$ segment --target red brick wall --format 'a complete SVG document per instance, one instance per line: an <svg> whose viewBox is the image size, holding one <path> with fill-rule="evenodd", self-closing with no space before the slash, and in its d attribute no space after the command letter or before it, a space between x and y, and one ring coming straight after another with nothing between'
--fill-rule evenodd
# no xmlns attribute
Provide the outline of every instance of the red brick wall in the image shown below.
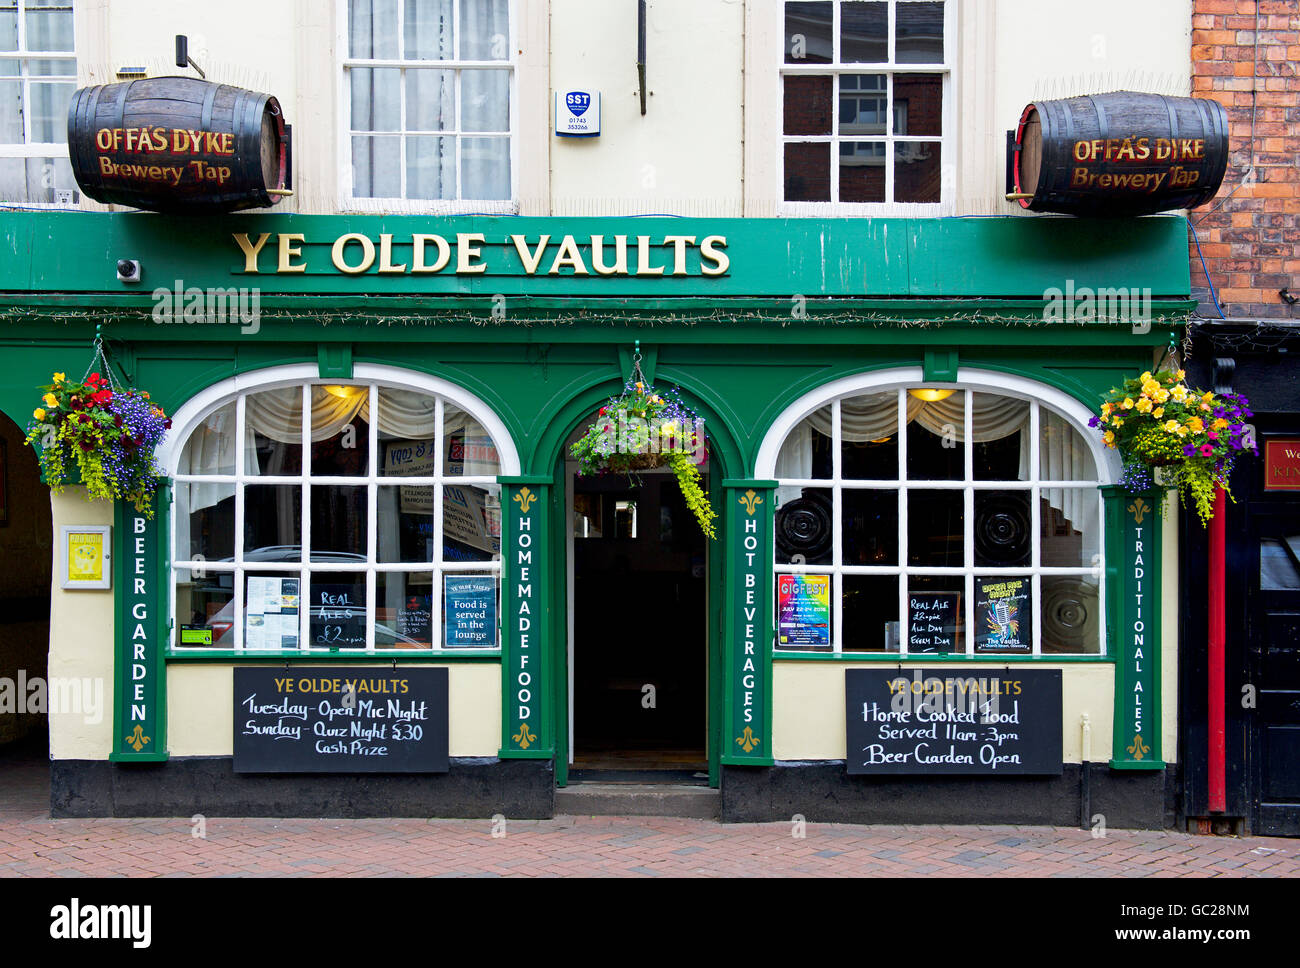
<svg viewBox="0 0 1300 968"><path fill-rule="evenodd" d="M1193 0L1192 35L1192 95L1216 99L1227 108L1230 128L1230 158L1223 184L1214 202L1190 213L1225 316L1254 318L1300 318L1300 304L1288 306L1277 293L1287 287L1300 297L1300 9L1300 0L1212 0ZM1193 288L1206 286L1205 275L1193 244L1190 251ZM1251 106L1255 106L1253 183L1241 185L1251 163ZM1200 313L1217 318L1214 308L1205 300ZM1259 30L1256 62L1255 33L1257 6Z"/></svg>

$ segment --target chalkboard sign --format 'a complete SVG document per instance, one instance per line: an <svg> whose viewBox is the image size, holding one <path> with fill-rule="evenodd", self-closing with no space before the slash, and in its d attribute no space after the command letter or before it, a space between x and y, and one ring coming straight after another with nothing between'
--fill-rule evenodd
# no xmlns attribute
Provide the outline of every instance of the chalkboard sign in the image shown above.
<svg viewBox="0 0 1300 968"><path fill-rule="evenodd" d="M376 671L370 668L240 668L234 668L234 770L238 773L282 773L305 772L338 773L441 773L449 770L448 669L436 668Z"/></svg>
<svg viewBox="0 0 1300 968"><path fill-rule="evenodd" d="M1062 771L1062 679L1060 670L1022 670L946 669L942 671L860 669L845 671L847 773L852 774L923 774L1060 775Z"/></svg>
<svg viewBox="0 0 1300 968"><path fill-rule="evenodd" d="M912 653L934 654L958 652L958 631L961 613L961 592L914 592L909 597L908 620L908 651Z"/></svg>
<svg viewBox="0 0 1300 968"><path fill-rule="evenodd" d="M313 582L311 586L310 645L314 648L364 648L366 643L365 585L360 583L334 584Z"/></svg>
<svg viewBox="0 0 1300 968"><path fill-rule="evenodd" d="M975 644L977 652L1026 653L1032 652L1033 618L1031 579L1027 576L1011 578L975 578Z"/></svg>

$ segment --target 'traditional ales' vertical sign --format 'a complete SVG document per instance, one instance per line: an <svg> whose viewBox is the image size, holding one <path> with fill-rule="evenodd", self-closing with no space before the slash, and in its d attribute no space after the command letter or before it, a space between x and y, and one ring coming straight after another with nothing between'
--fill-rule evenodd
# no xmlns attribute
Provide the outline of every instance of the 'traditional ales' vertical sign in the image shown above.
<svg viewBox="0 0 1300 968"><path fill-rule="evenodd" d="M729 621L726 660L726 731L723 737L722 762L730 764L768 765L773 761L770 746L770 690L772 619L772 508L774 481L724 481L724 491L727 508Z"/></svg>
<svg viewBox="0 0 1300 968"><path fill-rule="evenodd" d="M1157 491L1134 495L1122 491L1109 495L1118 519L1118 614L1112 626L1117 632L1113 644L1116 656L1114 744L1111 765L1118 769L1161 769L1160 670L1160 537L1156 503L1164 496Z"/></svg>
<svg viewBox="0 0 1300 968"><path fill-rule="evenodd" d="M167 759L164 736L165 698L161 612L160 558L164 529L156 509L166 506L167 495L165 491L153 498L155 513L150 517L118 501L114 533L117 601L114 724L114 750L109 759L116 761L154 761Z"/></svg>

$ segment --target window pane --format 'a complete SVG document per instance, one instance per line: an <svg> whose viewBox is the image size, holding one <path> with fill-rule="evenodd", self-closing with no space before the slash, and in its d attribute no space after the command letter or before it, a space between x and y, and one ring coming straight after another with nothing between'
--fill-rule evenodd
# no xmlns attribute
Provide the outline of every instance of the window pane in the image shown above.
<svg viewBox="0 0 1300 968"><path fill-rule="evenodd" d="M888 4L883 2L844 2L841 8L841 61L845 63L882 63L888 61Z"/></svg>
<svg viewBox="0 0 1300 968"><path fill-rule="evenodd" d="M451 199L456 197L456 143L453 137L441 137L422 136L406 138L407 150L407 186L406 197L416 199ZM400 189L394 187L391 195L400 195Z"/></svg>
<svg viewBox="0 0 1300 968"><path fill-rule="evenodd" d="M266 572L245 575L244 641L243 647L248 650L298 649L301 626L301 576L297 573Z"/></svg>
<svg viewBox="0 0 1300 968"><path fill-rule="evenodd" d="M965 653L965 604L964 579L959 576L913 576L909 579L907 628L908 650L914 654Z"/></svg>
<svg viewBox="0 0 1300 968"><path fill-rule="evenodd" d="M896 47L895 60L899 63L942 63L944 59L944 4L940 2L913 2L909 1L896 4Z"/></svg>
<svg viewBox="0 0 1300 968"><path fill-rule="evenodd" d="M406 86L406 129L410 131L439 131L453 128L455 124L454 109L455 92L454 87L455 74L451 71L416 69L410 69L405 72Z"/></svg>
<svg viewBox="0 0 1300 968"><path fill-rule="evenodd" d="M776 559L777 563L830 564L833 550L832 501L830 488L803 488L800 495L782 502L775 513L775 533Z"/></svg>
<svg viewBox="0 0 1300 968"><path fill-rule="evenodd" d="M26 15L26 49L34 51L70 51L74 50L73 7L71 0L29 0L25 3Z"/></svg>
<svg viewBox="0 0 1300 968"><path fill-rule="evenodd" d="M367 509L366 488L361 486L313 485L311 489L311 561L316 562L344 562L354 560L365 562L367 555Z"/></svg>
<svg viewBox="0 0 1300 968"><path fill-rule="evenodd" d="M0 51L17 51L18 47L17 16L17 8L14 0L10 0L6 3L0 3Z"/></svg>
<svg viewBox="0 0 1300 968"><path fill-rule="evenodd" d="M246 472L253 475L299 475L302 469L302 387L295 386L280 389L260 391L248 394L245 400Z"/></svg>
<svg viewBox="0 0 1300 968"><path fill-rule="evenodd" d="M24 143L22 82L16 80L12 81L0 81L0 142L18 144Z"/></svg>
<svg viewBox="0 0 1300 968"><path fill-rule="evenodd" d="M830 201L830 143L791 143L784 146L784 175L785 197L786 201Z"/></svg>
<svg viewBox="0 0 1300 968"><path fill-rule="evenodd" d="M376 579L375 648L426 649L432 646L433 577L431 573L378 572Z"/></svg>
<svg viewBox="0 0 1300 968"><path fill-rule="evenodd" d="M885 144L881 142L843 142L839 144L840 158L840 200L846 202L884 202L886 198Z"/></svg>
<svg viewBox="0 0 1300 968"><path fill-rule="evenodd" d="M444 456L445 475L449 477L496 477L500 472L499 455L494 441L479 421L453 404L446 403L444 415L444 426L446 445Z"/></svg>
<svg viewBox="0 0 1300 968"><path fill-rule="evenodd" d="M975 652L980 653L1003 654L1027 654L1032 652L1034 627L1032 581L1031 576L984 577L975 578Z"/></svg>
<svg viewBox="0 0 1300 968"><path fill-rule="evenodd" d="M833 59L833 14L831 2L785 2L785 29L784 46L786 63L830 63Z"/></svg>
<svg viewBox="0 0 1300 968"><path fill-rule="evenodd" d="M231 561L234 557L235 521L235 484L198 484L177 483L175 487L175 560Z"/></svg>
<svg viewBox="0 0 1300 968"><path fill-rule="evenodd" d="M936 74L894 74L893 79L893 92L895 115L895 134L916 136L927 135L942 136L942 112L943 76Z"/></svg>
<svg viewBox="0 0 1300 968"><path fill-rule="evenodd" d="M435 449L437 437L436 418L436 401L434 397L416 392L382 387L379 391L379 416L378 420L380 469L380 476L417 477L435 477Z"/></svg>
<svg viewBox="0 0 1300 968"><path fill-rule="evenodd" d="M842 565L898 565L898 492L893 490L863 490L846 488L842 492Z"/></svg>
<svg viewBox="0 0 1300 968"><path fill-rule="evenodd" d="M56 158L39 157L0 159L0 200L51 204L56 201L57 190L78 191L72 175L69 159L65 156Z"/></svg>
<svg viewBox="0 0 1300 968"><path fill-rule="evenodd" d="M908 563L914 566L933 567L961 567L964 563L964 506L963 493L957 490L945 491L911 490L908 494Z"/></svg>
<svg viewBox="0 0 1300 968"><path fill-rule="evenodd" d="M972 396L973 456L973 471L975 480L1025 481L1029 479L1029 402L1015 398L975 392Z"/></svg>
<svg viewBox="0 0 1300 968"><path fill-rule="evenodd" d="M448 484L443 486L443 560L447 562L468 561L490 561L500 557L500 486L495 484L479 485L458 485Z"/></svg>
<svg viewBox="0 0 1300 968"><path fill-rule="evenodd" d="M28 74L36 76L60 76L76 78L76 59L32 58L27 60ZM18 73L15 68L14 73Z"/></svg>
<svg viewBox="0 0 1300 968"><path fill-rule="evenodd" d="M438 644L444 648L495 648L498 644L498 576L494 573L458 573L443 575L442 602L442 641Z"/></svg>
<svg viewBox="0 0 1300 968"><path fill-rule="evenodd" d="M176 589L175 623L177 628L172 645L220 648L229 649L234 648L234 573L178 568L175 573Z"/></svg>
<svg viewBox="0 0 1300 968"><path fill-rule="evenodd" d="M776 466L776 475L779 480L829 480L832 476L831 437L832 415L831 406L825 406L812 413L799 422L786 438L779 453ZM781 496L797 497L799 493L799 488L789 489L783 488L777 492Z"/></svg>
<svg viewBox="0 0 1300 968"><path fill-rule="evenodd" d="M350 56L355 58L374 59L395 59L399 58L397 0L349 0L349 15Z"/></svg>
<svg viewBox="0 0 1300 968"><path fill-rule="evenodd" d="M362 417L363 408L368 408L369 390L364 386L330 385L311 387L312 403L312 424L311 473L316 476L366 476L369 466L369 425Z"/></svg>
<svg viewBox="0 0 1300 968"><path fill-rule="evenodd" d="M269 562L300 562L302 557L301 542L301 488L297 485L246 485L245 490L244 535L244 559L248 561Z"/></svg>
<svg viewBox="0 0 1300 968"><path fill-rule="evenodd" d="M907 408L910 422L907 428L907 472L909 480L962 480L965 476L964 449L965 407L966 391L951 392L933 388L917 388L908 391Z"/></svg>
<svg viewBox="0 0 1300 968"><path fill-rule="evenodd" d="M309 646L314 649L359 649L365 647L367 617L366 612L366 583L364 573L318 573L312 573L308 599L310 606L309 629Z"/></svg>
<svg viewBox="0 0 1300 968"><path fill-rule="evenodd" d="M1082 435L1064 418L1044 407L1040 407L1039 413L1040 447L1040 477L1044 480L1094 481L1098 479L1096 465L1090 448Z"/></svg>
<svg viewBox="0 0 1300 968"><path fill-rule="evenodd" d="M830 135L832 127L832 93L833 77L813 75L809 76L785 76L784 81L784 133L788 135Z"/></svg>
<svg viewBox="0 0 1300 968"><path fill-rule="evenodd" d="M510 56L508 10L507 0L460 0L460 57L466 60L508 60Z"/></svg>
<svg viewBox="0 0 1300 968"><path fill-rule="evenodd" d="M434 535L434 501L435 487L431 485L379 486L377 493L377 555L380 562L424 563L433 561Z"/></svg>
<svg viewBox="0 0 1300 968"><path fill-rule="evenodd" d="M895 202L938 203L941 199L941 145L937 142L896 142L894 146L895 158Z"/></svg>
<svg viewBox="0 0 1300 968"><path fill-rule="evenodd" d="M1260 540L1260 589L1268 591L1300 590L1300 572L1295 561L1300 557L1300 535L1277 539L1268 537Z"/></svg>
<svg viewBox="0 0 1300 968"><path fill-rule="evenodd" d="M898 651L899 633L899 616L898 577L891 575L844 575L843 580L843 631L842 650L846 652L871 651Z"/></svg>
<svg viewBox="0 0 1300 968"><path fill-rule="evenodd" d="M461 130L480 132L508 132L510 124L509 111L509 88L510 72L506 70L469 70L460 72L461 94Z"/></svg>
<svg viewBox="0 0 1300 968"><path fill-rule="evenodd" d="M975 515L974 529L975 563L976 567L1028 567L1031 563L1033 533L1030 509L1031 493L1027 490L999 492L976 491L974 495Z"/></svg>
<svg viewBox="0 0 1300 968"><path fill-rule="evenodd" d="M395 137L354 137L352 139L353 191L357 197L390 198L401 197L401 141Z"/></svg>
<svg viewBox="0 0 1300 968"><path fill-rule="evenodd" d="M427 60L445 60L454 58L452 39L453 17L451 0L405 0L404 11L404 55L406 59Z"/></svg>
<svg viewBox="0 0 1300 968"><path fill-rule="evenodd" d="M1043 488L1040 505L1041 523L1041 565L1051 567L1093 567L1100 554L1098 511L1098 492L1095 488Z"/></svg>
<svg viewBox="0 0 1300 968"><path fill-rule="evenodd" d="M886 76L881 74L855 75L840 75L840 113L838 133L844 135L884 135L888 121Z"/></svg>
<svg viewBox="0 0 1300 968"><path fill-rule="evenodd" d="M844 399L841 404L841 476L848 479L898 480L898 395L895 390L884 393L863 395Z"/></svg>
<svg viewBox="0 0 1300 968"><path fill-rule="evenodd" d="M512 196L510 166L510 143L508 138L463 138L461 148L463 168L462 172L461 199L499 200L508 199Z"/></svg>
<svg viewBox="0 0 1300 968"><path fill-rule="evenodd" d="M235 440L236 404L232 402L213 412L197 427L191 433L184 446L178 468L178 474L197 474L210 475L235 473Z"/></svg>
<svg viewBox="0 0 1300 968"><path fill-rule="evenodd" d="M1098 582L1091 578L1067 576L1045 576L1041 579L1042 587L1041 651L1045 654L1071 653L1100 654Z"/></svg>
<svg viewBox="0 0 1300 968"><path fill-rule="evenodd" d="M396 69L351 68L348 73L351 90L351 123L353 131L401 131L400 105L401 101L401 71Z"/></svg>

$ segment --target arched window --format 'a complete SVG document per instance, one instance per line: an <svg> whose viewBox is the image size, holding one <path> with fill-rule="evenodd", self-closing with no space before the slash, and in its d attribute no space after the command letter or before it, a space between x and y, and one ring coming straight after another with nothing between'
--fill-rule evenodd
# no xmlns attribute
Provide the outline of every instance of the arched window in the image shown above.
<svg viewBox="0 0 1300 968"><path fill-rule="evenodd" d="M885 375L846 381L804 398L777 422L759 454L758 476L778 479L775 539L777 651L939 655L1100 655L1103 651L1101 451L1084 431L1087 412L1060 392L1004 377L961 384L922 385L916 370L907 382Z"/></svg>
<svg viewBox="0 0 1300 968"><path fill-rule="evenodd" d="M388 368L358 366L356 380L283 379L191 403L177 415L178 434L168 458L173 480L173 648L315 654L325 653L499 648L500 510L498 474L517 473L518 461L499 420L466 394L431 380L365 379L365 369L384 375Z"/></svg>

